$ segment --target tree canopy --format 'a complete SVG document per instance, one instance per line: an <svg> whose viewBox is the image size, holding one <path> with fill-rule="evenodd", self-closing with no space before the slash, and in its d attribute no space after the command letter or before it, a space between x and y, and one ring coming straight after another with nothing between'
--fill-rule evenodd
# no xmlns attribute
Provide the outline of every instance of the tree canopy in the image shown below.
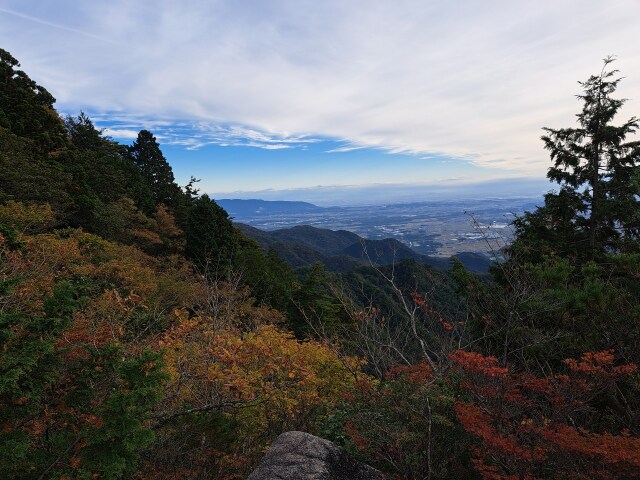
<svg viewBox="0 0 640 480"><path fill-rule="evenodd" d="M156 205L162 203L173 208L176 204L181 193L177 187L172 169L164 156L154 135L149 130L141 130L133 144L128 149L130 157L135 165L140 169L143 177L149 185Z"/></svg>
<svg viewBox="0 0 640 480"><path fill-rule="evenodd" d="M17 135L34 141L38 151L47 152L53 151L64 146L66 141L64 127L53 107L55 99L46 89L35 82L23 71L18 69L21 64L7 51L0 49L0 101L0 126L8 129Z"/></svg>
<svg viewBox="0 0 640 480"><path fill-rule="evenodd" d="M580 83L584 92L576 97L582 101L582 110L577 115L578 126L558 129L546 128L542 139L553 163L548 172L548 178L559 184L559 191L547 193L543 206L534 212L528 213L516 222L516 240L510 248L511 255L523 255L529 259L552 253L579 259L593 259L612 252L640 252L640 141L627 141L627 137L635 133L638 127L638 119L633 117L617 126L612 123L626 100L612 97L621 80L617 70L608 69L614 58L607 57L601 72Z"/></svg>

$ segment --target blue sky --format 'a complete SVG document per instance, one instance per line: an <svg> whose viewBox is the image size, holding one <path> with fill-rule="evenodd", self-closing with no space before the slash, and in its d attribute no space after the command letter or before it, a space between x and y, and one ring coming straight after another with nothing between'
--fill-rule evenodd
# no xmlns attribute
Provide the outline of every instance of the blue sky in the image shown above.
<svg viewBox="0 0 640 480"><path fill-rule="evenodd" d="M399 1L223 0L112 0L103 3L74 0L3 0L0 4L0 46L17 57L26 73L56 95L58 111L76 114L82 109L114 138L128 143L142 127L155 133L181 184L193 175L201 179L201 189L217 196L260 196L304 198L307 192L361 191L365 201L373 186L434 188L513 178L542 179L550 163L539 139L542 126L562 127L571 125L580 106L574 97L580 90L577 82L600 70L602 57L614 53L624 78L619 95L629 99L620 119L640 114L640 46L637 35L640 1L571 0L534 2L522 0Z"/></svg>

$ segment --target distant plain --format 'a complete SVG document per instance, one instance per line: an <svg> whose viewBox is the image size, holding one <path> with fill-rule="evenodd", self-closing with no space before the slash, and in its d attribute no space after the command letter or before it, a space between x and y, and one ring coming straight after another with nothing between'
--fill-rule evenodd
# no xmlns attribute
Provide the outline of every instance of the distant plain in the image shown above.
<svg viewBox="0 0 640 480"><path fill-rule="evenodd" d="M509 197L503 198L465 199L455 200L330 207L321 207L291 203L292 208L283 208L267 202L255 204L255 208L246 209L254 200L245 200L242 208L237 207L237 201L218 200L219 204L228 211L235 222L248 224L259 229L269 231L301 225L306 225L333 230L347 230L368 239L395 238L419 253L433 256L448 257L456 253L467 252L481 253L491 257L499 247L508 242L512 233L510 224L516 216L542 203L542 199L534 197Z"/></svg>

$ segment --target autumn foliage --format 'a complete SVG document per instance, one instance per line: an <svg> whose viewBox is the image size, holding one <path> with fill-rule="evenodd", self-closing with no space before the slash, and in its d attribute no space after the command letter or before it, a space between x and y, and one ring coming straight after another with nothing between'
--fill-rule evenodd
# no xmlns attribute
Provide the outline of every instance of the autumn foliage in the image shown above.
<svg viewBox="0 0 640 480"><path fill-rule="evenodd" d="M164 352L170 379L166 386L165 400L158 405L157 423L163 426L162 440L171 444L170 450L159 452L161 456L150 463L144 478L194 478L207 472L218 478L245 478L248 471L261 457L266 446L281 432L292 430L313 431L317 425L342 398L343 392L355 382L360 363L356 358L340 358L327 346L314 341L300 342L271 322L281 319L280 314L246 304L235 306L234 311L245 310L244 321L250 318L256 323L237 325L239 319L215 328L213 319L208 316L189 317L185 310L174 311L174 325L158 341ZM186 420L191 438L197 432L195 444L183 436ZM212 430L209 423L213 418L218 426ZM232 427L235 434L222 432ZM218 429L218 438L210 436ZM163 462L166 468L158 471Z"/></svg>
<svg viewBox="0 0 640 480"><path fill-rule="evenodd" d="M455 390L445 382L435 377L431 368L426 361L410 366L397 365L392 367L383 381L374 381L365 377L347 394L345 403L338 412L344 419L344 432L348 440L345 446L350 447L368 463L386 471L390 478L419 480L431 478L468 478L474 474L467 460L469 439L456 420L453 408L455 401Z"/></svg>
<svg viewBox="0 0 640 480"><path fill-rule="evenodd" d="M179 257L154 258L135 247L114 243L76 229L31 236L16 232L13 242L0 235L0 443L0 472L3 478L121 478L139 474L143 478L244 478L263 453L266 444L281 432L293 429L314 430L360 374L361 361L340 354L321 342L301 342L283 329L283 314L266 306L257 305L244 286L222 281L213 283L194 273L189 264ZM12 205L17 225L35 225L41 212Z"/></svg>
<svg viewBox="0 0 640 480"><path fill-rule="evenodd" d="M472 448L474 465L485 479L544 479L549 478L618 479L637 478L640 474L640 439L625 429L608 430L607 418L602 418L601 404L604 396L615 395L620 383L636 373L637 365L616 362L614 351L588 352L578 359L568 359L564 361L566 367L563 372L541 377L526 373L514 373L509 368L501 366L495 357L487 357L474 352L458 351L451 355L461 376L461 386L467 395L467 400L455 402L455 411L465 430L474 436L477 442Z"/></svg>

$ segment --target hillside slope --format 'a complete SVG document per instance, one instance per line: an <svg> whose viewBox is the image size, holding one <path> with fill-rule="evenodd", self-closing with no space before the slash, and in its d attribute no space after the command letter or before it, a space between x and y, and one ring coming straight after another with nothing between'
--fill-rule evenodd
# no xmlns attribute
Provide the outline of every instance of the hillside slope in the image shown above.
<svg viewBox="0 0 640 480"><path fill-rule="evenodd" d="M266 250L273 249L284 259L294 267L310 266L320 261L328 270L336 272L345 272L356 266L372 264L383 265L395 263L405 260L411 260L441 269L450 269L452 264L449 258L427 256L419 254L400 241L390 238L379 240L370 240L345 230L334 231L305 225L271 231L266 231L241 223L234 224L246 235L254 239ZM487 274L491 261L483 255L470 252L464 252L451 257L458 259L471 273Z"/></svg>

